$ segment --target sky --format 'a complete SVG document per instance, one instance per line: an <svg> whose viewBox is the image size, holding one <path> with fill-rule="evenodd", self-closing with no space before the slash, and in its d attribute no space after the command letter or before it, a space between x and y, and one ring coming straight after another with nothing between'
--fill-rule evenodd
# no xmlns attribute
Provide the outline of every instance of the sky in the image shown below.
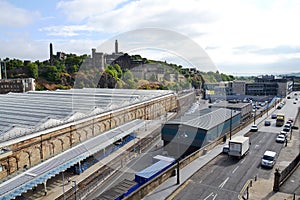
<svg viewBox="0 0 300 200"><path fill-rule="evenodd" d="M100 0L46 0L40 1L26 0L0 0L1 13L0 18L0 58L15 58L23 60L41 61L49 59L49 43L53 44L54 52L74 53L78 55L91 54L91 49L96 48L104 52L110 53L114 51L114 40L118 38L120 51L137 54L150 59L164 60L189 67L194 66L206 71L201 63L194 60L195 55L199 58L208 57L212 62L211 71L217 70L223 73L239 76L240 75L279 74L285 73L300 72L300 28L298 20L300 16L300 1L296 0L186 0ZM130 46L129 43L137 45Z"/></svg>

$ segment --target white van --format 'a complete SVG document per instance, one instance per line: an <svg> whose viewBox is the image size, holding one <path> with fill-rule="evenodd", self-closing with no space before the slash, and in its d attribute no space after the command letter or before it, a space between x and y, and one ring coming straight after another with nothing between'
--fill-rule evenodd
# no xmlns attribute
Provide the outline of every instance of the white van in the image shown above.
<svg viewBox="0 0 300 200"><path fill-rule="evenodd" d="M276 161L276 152L271 151L267 150L264 154L261 161L261 166L263 167L267 167L272 168L274 165Z"/></svg>

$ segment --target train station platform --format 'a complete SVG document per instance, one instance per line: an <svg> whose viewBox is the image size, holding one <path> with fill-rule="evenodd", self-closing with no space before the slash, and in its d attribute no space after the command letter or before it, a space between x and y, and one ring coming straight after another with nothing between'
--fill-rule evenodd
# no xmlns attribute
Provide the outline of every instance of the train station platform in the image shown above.
<svg viewBox="0 0 300 200"><path fill-rule="evenodd" d="M72 148L67 150L60 154L52 158L47 160L36 166L31 168L7 181L0 184L0 198L4 200L13 199L19 196L23 193L28 191L40 184L44 184L44 190L47 195L47 180L59 174L74 165L94 154L99 151L104 149L122 138L131 134L138 129L145 126L146 121L142 120L134 120L130 122L106 132L84 142Z"/></svg>
<svg viewBox="0 0 300 200"><path fill-rule="evenodd" d="M128 132L134 132L137 138L127 143L121 148L111 153L90 167L82 173L78 175L62 170L59 171L54 175L47 180L47 194L45 194L45 190L43 185L39 183L32 191L31 188L25 193L22 194L26 197L26 200L53 200L58 198L62 196L63 192L67 193L70 190L74 190L75 182L77 185L79 184L88 177L99 170L102 167L111 162L115 159L122 156L124 150L137 145L140 140L144 138L148 137L158 128L160 128L163 122L174 117L174 113L168 113L168 115L161 118L157 120L140 120L134 121L124 125L127 128L120 126L107 132L108 133L115 132L115 129L121 130L122 134L128 134ZM85 198L84 196L80 196L77 192L77 197L81 199ZM113 141L109 141L109 137L106 137L106 141L112 144ZM136 152L132 152L132 158L133 158L138 151L137 149ZM89 146L91 145L83 143L84 146ZM95 141L96 138L92 138L91 141ZM22 198L16 197L17 200ZM19 190L18 195L21 194ZM113 138L113 135L109 136ZM101 180L105 182L105 179ZM116 139L114 137L114 142ZM26 172L30 172L29 170ZM101 184L101 182L98 183Z"/></svg>

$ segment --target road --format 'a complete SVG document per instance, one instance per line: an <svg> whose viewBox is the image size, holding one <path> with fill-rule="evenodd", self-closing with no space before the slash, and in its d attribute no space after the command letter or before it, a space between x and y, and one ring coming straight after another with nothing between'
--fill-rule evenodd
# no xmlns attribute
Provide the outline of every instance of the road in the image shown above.
<svg viewBox="0 0 300 200"><path fill-rule="evenodd" d="M251 144L249 152L244 158L240 160L234 159L225 155L220 155L210 162L196 173L187 181L186 185L177 195L174 199L201 199L205 200L228 199L237 199L237 196L248 179L253 178L256 176L260 178L267 179L273 179L274 169L269 169L261 168L260 163L263 153L267 150L275 151L278 155L285 144L276 143L275 140L277 135L282 129L282 127L275 127L275 119L268 119L272 122L271 126L265 127L263 123L259 124L259 131L251 134L250 137ZM292 104L292 100L287 100L286 105L280 110L276 110L275 113L286 113L286 119L295 116L298 106ZM294 187L298 186L296 183Z"/></svg>
<svg viewBox="0 0 300 200"><path fill-rule="evenodd" d="M274 142L277 134L260 131L250 136L251 144L252 142L249 153L242 160L235 159L226 155L220 155L213 160L207 165L192 176L187 187L178 194L175 199L237 199L237 196L245 183L248 179L252 178L256 175L268 179L272 176L272 170L268 169L262 169L260 166L261 155L268 149L279 153L283 145Z"/></svg>

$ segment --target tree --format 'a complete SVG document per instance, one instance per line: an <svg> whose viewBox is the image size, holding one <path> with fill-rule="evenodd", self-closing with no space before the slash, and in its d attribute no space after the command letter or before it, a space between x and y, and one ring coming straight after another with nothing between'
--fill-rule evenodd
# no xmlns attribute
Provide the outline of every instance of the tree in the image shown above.
<svg viewBox="0 0 300 200"><path fill-rule="evenodd" d="M123 79L127 86L127 87L132 89L136 87L136 84L134 80L134 77L131 71L130 70L126 70L124 73Z"/></svg>
<svg viewBox="0 0 300 200"><path fill-rule="evenodd" d="M55 82L59 81L60 77L60 74L57 69L56 66L47 66L47 68L46 73L47 71L46 79L49 81Z"/></svg>
<svg viewBox="0 0 300 200"><path fill-rule="evenodd" d="M123 73L121 68L119 64L115 64L113 65L114 69L118 72L117 73L118 78L121 78Z"/></svg>
<svg viewBox="0 0 300 200"><path fill-rule="evenodd" d="M28 67L28 76L36 79L37 77L38 79L38 65L35 63L29 63L27 67Z"/></svg>

